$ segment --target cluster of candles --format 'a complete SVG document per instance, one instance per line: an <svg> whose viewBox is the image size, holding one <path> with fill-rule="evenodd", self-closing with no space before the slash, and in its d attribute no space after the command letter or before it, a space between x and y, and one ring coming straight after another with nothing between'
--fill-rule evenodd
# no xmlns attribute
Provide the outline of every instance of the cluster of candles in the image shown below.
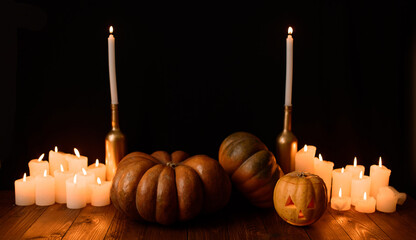
<svg viewBox="0 0 416 240"><path fill-rule="evenodd" d="M403 204L406 198L406 193L400 193L395 189L389 185L389 181L391 170L382 165L382 161L380 156L378 165L372 165L370 168L370 176L364 176L365 168L363 165L357 165L357 158L354 158L354 165L348 165L344 168L333 169L334 163L330 161L324 161L320 153L318 158L315 158L316 146L306 145L302 149L297 152L295 158L295 170L297 171L314 173L323 179L327 187L328 193L328 201L332 191L331 208L341 211L349 210L352 204L357 212L372 213L376 210L388 213L396 212L396 204Z"/></svg>
<svg viewBox="0 0 416 240"><path fill-rule="evenodd" d="M49 161L43 161L44 153L38 159L34 159L29 162L29 168L30 176L27 177L25 172L23 178L15 181L15 204L21 206L25 206L35 204L41 206L48 206L55 203L66 204L69 209L77 209L85 207L88 202L93 206L104 206L110 204L110 195L111 181L106 181L107 176L106 166L97 159L95 163L88 166L88 158L80 155L78 149L74 149L75 155L61 152L55 146L55 151L49 151Z"/></svg>

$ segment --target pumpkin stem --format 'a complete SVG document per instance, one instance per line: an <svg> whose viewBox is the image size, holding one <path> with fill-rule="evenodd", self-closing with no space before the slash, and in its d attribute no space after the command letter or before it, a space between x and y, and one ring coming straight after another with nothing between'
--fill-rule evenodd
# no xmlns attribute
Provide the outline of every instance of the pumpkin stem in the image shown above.
<svg viewBox="0 0 416 240"><path fill-rule="evenodd" d="M168 162L167 164L166 162L166 166L168 166L174 168L178 165L177 164L172 162Z"/></svg>

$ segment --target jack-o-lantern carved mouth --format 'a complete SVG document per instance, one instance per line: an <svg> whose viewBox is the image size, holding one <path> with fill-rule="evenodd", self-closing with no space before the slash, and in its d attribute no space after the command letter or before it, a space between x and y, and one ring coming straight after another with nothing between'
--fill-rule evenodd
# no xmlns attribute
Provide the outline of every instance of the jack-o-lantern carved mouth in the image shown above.
<svg viewBox="0 0 416 240"><path fill-rule="evenodd" d="M297 208L296 207L291 197L292 196L289 196L286 202L285 207L293 208ZM315 208L315 205L314 198L312 198L307 207L307 209L311 209ZM302 210L299 210L298 219L302 219L302 220L306 219L305 215L303 214Z"/></svg>

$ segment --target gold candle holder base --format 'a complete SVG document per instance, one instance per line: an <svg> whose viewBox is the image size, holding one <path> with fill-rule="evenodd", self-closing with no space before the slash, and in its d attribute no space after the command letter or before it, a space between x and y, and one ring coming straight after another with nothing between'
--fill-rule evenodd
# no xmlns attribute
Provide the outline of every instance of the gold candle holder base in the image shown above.
<svg viewBox="0 0 416 240"><path fill-rule="evenodd" d="M118 111L118 104L111 104L112 116L112 128L106 137L105 142L105 148L106 152L105 156L106 170L106 175L107 181L111 181L113 178L117 169L118 164L121 159L125 156L126 149L125 138L124 134L120 130L119 126Z"/></svg>
<svg viewBox="0 0 416 240"><path fill-rule="evenodd" d="M285 106L284 111L284 124L283 131L277 136L276 141L277 161L280 166L285 174L290 172L295 171L295 156L298 150L298 143L297 139L291 130L292 106Z"/></svg>

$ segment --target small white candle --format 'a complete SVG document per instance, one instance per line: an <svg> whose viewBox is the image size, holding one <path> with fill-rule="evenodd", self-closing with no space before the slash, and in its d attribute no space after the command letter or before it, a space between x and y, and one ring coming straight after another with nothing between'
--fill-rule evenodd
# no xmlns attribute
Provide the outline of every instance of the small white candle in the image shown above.
<svg viewBox="0 0 416 240"><path fill-rule="evenodd" d="M97 158L95 163L90 165L87 170L88 172L92 172L94 173L96 178L98 178L99 177L101 181L105 181L106 179L106 165L98 162L100 161Z"/></svg>
<svg viewBox="0 0 416 240"><path fill-rule="evenodd" d="M59 203L66 203L66 180L68 179L72 179L72 178L74 175L74 173L70 171L65 171L63 166L61 163L60 168L60 170L55 170L54 174L55 176L55 190L56 202Z"/></svg>
<svg viewBox="0 0 416 240"><path fill-rule="evenodd" d="M326 185L327 189L328 202L330 200L331 186L332 173L333 169L334 163L330 161L324 161L321 154L319 154L319 158L314 158L314 173L323 179Z"/></svg>
<svg viewBox="0 0 416 240"><path fill-rule="evenodd" d="M86 201L87 203L91 203L91 189L90 185L94 183L95 183L96 179L95 178L95 174L92 172L88 172L83 168L82 167L82 171L77 173L78 177L80 183L85 183L86 187Z"/></svg>
<svg viewBox="0 0 416 240"><path fill-rule="evenodd" d="M101 182L101 180L98 176L97 181L97 183L91 185L92 192L91 193L91 205L94 206L105 206L110 204L110 197L111 181L107 181Z"/></svg>
<svg viewBox="0 0 416 240"><path fill-rule="evenodd" d="M398 197L393 190L392 190L387 186L383 186L385 187L380 187L376 198L377 202L376 203L376 209L381 212L390 213L395 212L398 199Z"/></svg>
<svg viewBox="0 0 416 240"><path fill-rule="evenodd" d="M45 169L43 175L39 175L35 177L36 184L35 191L36 205L41 206L47 206L51 205L55 203L55 178L49 175L47 175L47 170Z"/></svg>
<svg viewBox="0 0 416 240"><path fill-rule="evenodd" d="M87 168L88 164L88 158L85 156L81 156L79 152L75 147L74 150L75 155L71 154L66 154L66 156L65 157L68 163L68 170L73 172L75 173L80 172L82 168Z"/></svg>
<svg viewBox="0 0 416 240"><path fill-rule="evenodd" d="M82 208L86 206L86 187L85 182L77 182L77 175L75 174L73 179L67 179L66 181L67 201L67 207L71 209L77 209Z"/></svg>
<svg viewBox="0 0 416 240"><path fill-rule="evenodd" d="M111 103L114 104L118 104L117 88L116 79L116 75L115 54L115 39L112 33L113 33L113 28L111 25L109 29L110 34L108 38L108 51L109 71L110 86L111 94Z"/></svg>
<svg viewBox="0 0 416 240"><path fill-rule="evenodd" d="M379 189L381 187L390 185L389 184L389 179L391 172L391 170L382 165L382 160L380 156L379 161L379 165L372 165L370 168L370 176L372 180L371 183L371 192L370 196L376 197Z"/></svg>
<svg viewBox="0 0 416 240"><path fill-rule="evenodd" d="M293 73L293 40L292 35L293 31L292 27L288 27L288 35L286 39L286 84L285 101L285 105L287 106L291 106L292 104L292 93Z"/></svg>
<svg viewBox="0 0 416 240"><path fill-rule="evenodd" d="M354 164L352 165L347 165L345 169L347 173L348 172L351 172L353 178L359 177L360 172L362 171L364 175L365 171L365 167L362 165L357 165L357 159L358 158L354 157Z"/></svg>
<svg viewBox="0 0 416 240"><path fill-rule="evenodd" d="M374 197L369 197L367 200L367 192L364 192L363 197L362 199L358 200L358 201L355 207L355 210L359 212L366 213L371 213L375 212L375 209L376 201Z"/></svg>
<svg viewBox="0 0 416 240"><path fill-rule="evenodd" d="M65 157L66 155L66 153L58 152L58 149L55 145L55 149L54 151L50 150L49 153L49 172L53 177L56 170L60 171L60 165L62 165L65 171L68 170L68 163Z"/></svg>
<svg viewBox="0 0 416 240"><path fill-rule="evenodd" d="M339 188L339 192L338 196L332 197L331 202L331 208L332 208L339 211L345 211L350 209L351 207L351 198L346 196L343 196L342 194L342 190L343 189Z"/></svg>
<svg viewBox="0 0 416 240"><path fill-rule="evenodd" d="M38 159L34 159L29 162L29 168L30 176L35 177L39 175L43 176L44 170L47 170L47 174L49 174L49 165L48 161L42 161L43 158L45 154L42 154Z"/></svg>
<svg viewBox="0 0 416 240"><path fill-rule="evenodd" d="M35 181L29 177L26 177L26 173L24 173L23 179L19 179L14 182L15 190L15 201L16 205L21 206L26 206L31 205L35 203Z"/></svg>
<svg viewBox="0 0 416 240"><path fill-rule="evenodd" d="M332 196L337 196L337 189L341 189L342 187L343 196L350 197L351 195L351 189L352 175L350 172L346 172L343 168L339 168L332 171Z"/></svg>
<svg viewBox="0 0 416 240"><path fill-rule="evenodd" d="M352 205L356 206L357 201L361 199L364 193L365 192L369 192L372 180L370 177L366 176L363 175L363 172L360 172L360 174L358 178L357 177L352 179L351 188L351 193Z"/></svg>
<svg viewBox="0 0 416 240"><path fill-rule="evenodd" d="M316 147L311 145L306 145L296 153L295 158L295 167L296 171L314 173L314 159L316 151Z"/></svg>

